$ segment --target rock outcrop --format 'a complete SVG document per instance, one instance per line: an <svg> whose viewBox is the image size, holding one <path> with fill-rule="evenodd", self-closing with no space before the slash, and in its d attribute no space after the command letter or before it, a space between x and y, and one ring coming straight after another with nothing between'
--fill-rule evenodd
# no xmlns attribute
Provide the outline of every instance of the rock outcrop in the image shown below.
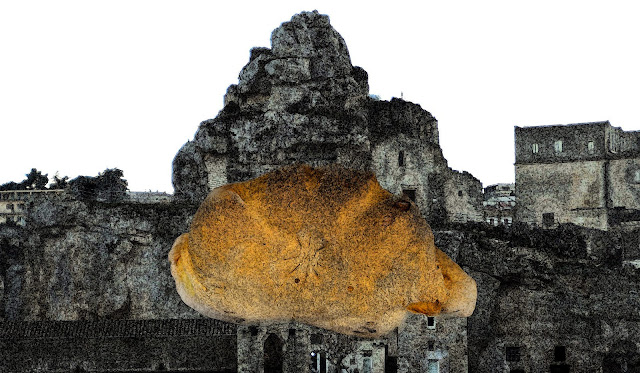
<svg viewBox="0 0 640 373"><path fill-rule="evenodd" d="M189 318L200 317L181 302L175 291L165 256L177 233L186 229L194 208L183 204L153 204L82 202L66 194L60 196L35 198L30 204L26 227L4 228L0 237L3 255L1 277L5 279L4 304L4 316L6 320L68 320Z"/></svg>
<svg viewBox="0 0 640 373"><path fill-rule="evenodd" d="M352 66L346 44L342 38L330 25L328 16L312 12L303 12L274 30L271 37L272 48L252 48L249 62L240 72L238 84L229 87L224 99L225 106L215 119L201 123L193 141L182 148L174 160L174 184L176 193L201 202L211 188L225 183L245 180L280 166L303 161L312 165L320 165L340 161L356 168L365 169L369 166L367 154L369 150L368 131L366 126L368 91L367 73L361 68ZM224 174L216 181L210 176L215 173Z"/></svg>
<svg viewBox="0 0 640 373"><path fill-rule="evenodd" d="M466 226L460 231L447 231L435 232L435 243L478 282L478 302L475 313L468 319L468 338L469 371L482 372L511 371L528 368L534 371L545 371L614 372L626 365L630 371L640 368L636 337L640 331L640 296L637 291L640 281L640 272L632 263L623 261L626 254L635 257L640 253L638 231L622 233L597 231L571 226L562 226L553 230L542 230L519 227L508 231ZM507 349L518 352L518 357L507 356ZM555 355L556 348L565 351L565 357Z"/></svg>
<svg viewBox="0 0 640 373"><path fill-rule="evenodd" d="M229 86L224 99L224 107L215 118L201 123L193 140L185 144L176 155L173 165L173 180L176 196L197 203L201 203L213 188L229 183L248 180L284 166L299 163L320 166L336 163L352 169L373 171L384 188L396 194L410 193L427 220L478 220L482 202L475 190L482 190L479 182L464 187L465 198L447 199L443 185L457 182L456 174L448 167L439 144L437 120L419 105L395 98L390 101L376 100L368 96L368 75L364 69L352 66L346 44L336 30L331 27L328 16L313 11L297 14L272 32L271 48L255 48L251 50L249 63L240 71L238 84Z"/></svg>

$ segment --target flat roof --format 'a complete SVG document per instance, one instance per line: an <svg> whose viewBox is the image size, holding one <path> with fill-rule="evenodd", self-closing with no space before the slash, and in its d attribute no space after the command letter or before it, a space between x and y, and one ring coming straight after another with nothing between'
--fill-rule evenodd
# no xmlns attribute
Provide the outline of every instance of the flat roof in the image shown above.
<svg viewBox="0 0 640 373"><path fill-rule="evenodd" d="M525 129L540 128L561 127L582 126L587 126L592 125L590 126L599 125L611 125L609 121L607 119L606 121L602 121L588 122L581 123L561 124L542 125L534 126L525 126L527 127L513 126L517 129Z"/></svg>

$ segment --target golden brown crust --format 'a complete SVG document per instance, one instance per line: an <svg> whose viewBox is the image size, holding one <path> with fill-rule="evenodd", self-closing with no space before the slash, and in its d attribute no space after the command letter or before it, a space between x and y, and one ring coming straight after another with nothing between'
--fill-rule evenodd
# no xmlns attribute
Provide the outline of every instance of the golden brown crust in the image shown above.
<svg viewBox="0 0 640 373"><path fill-rule="evenodd" d="M433 244L433 235L414 205L391 194L380 187L373 174L345 169L338 166L319 168L299 165L285 168L246 182L227 185L214 190L201 205L193 220L189 234L178 237L169 257L179 293L187 304L206 315L225 320L284 320L293 319L345 333L375 336L391 331L403 319L407 309L431 315L440 312L458 312L446 305L451 304L469 314L475 304L475 282Z"/></svg>

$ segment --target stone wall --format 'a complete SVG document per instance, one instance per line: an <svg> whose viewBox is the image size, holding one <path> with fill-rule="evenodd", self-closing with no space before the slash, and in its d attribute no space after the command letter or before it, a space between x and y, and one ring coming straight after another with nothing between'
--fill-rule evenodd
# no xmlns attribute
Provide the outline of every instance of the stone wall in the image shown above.
<svg viewBox="0 0 640 373"><path fill-rule="evenodd" d="M380 340L351 339L304 325L290 323L237 327L205 320L180 301L170 276L166 254L174 238L186 229L194 206L174 204L113 204L81 202L63 197L59 201L46 200L29 207L27 227L1 227L0 238L2 250L0 278L3 284L3 321L0 325L0 343L9 356L4 362L7 371L66 371L77 368L102 372L114 356L104 351L120 351L120 363L138 371L150 371L163 364L164 369L261 371L264 343L270 334L277 334L286 353L283 362L299 371L310 371L311 352L324 352L330 359L338 355L337 346L352 349L342 359L359 367L371 360L373 369L387 368L387 372L420 369L438 356L441 372L463 372L467 369L474 372L508 372L508 368L521 368L527 372L548 371L551 365L569 365L572 371L596 371L624 360L631 366L637 362L635 335L640 331L640 296L635 293L640 277L635 261L640 260L640 232L600 231L562 225L552 230L527 229L517 224L509 230L478 225L455 225L453 230L435 232L436 244L477 280L479 293L476 311L468 320L436 319L436 330L429 329L426 316L411 315L401 329ZM520 360L507 362L507 348L519 348ZM554 348L566 348L566 362L554 361ZM203 351L212 359L202 359L195 351ZM434 342L432 353L428 342Z"/></svg>
<svg viewBox="0 0 640 373"><path fill-rule="evenodd" d="M640 209L640 157L629 159L615 159L610 161L609 166L609 179L611 186L611 191L610 195L611 203L613 208Z"/></svg>
<svg viewBox="0 0 640 373"><path fill-rule="evenodd" d="M449 177L445 183L444 188L444 203L448 216L448 221L458 223L483 221L483 203L482 185L480 181L467 172L460 172L449 170Z"/></svg>
<svg viewBox="0 0 640 373"><path fill-rule="evenodd" d="M0 324L0 348L3 357L0 361L0 370L4 372L59 372L82 371L96 372L108 371L137 372L162 370L190 372L201 371L236 372L236 326L215 320L191 319L187 320L123 320L71 321L5 322Z"/></svg>
<svg viewBox="0 0 640 373"><path fill-rule="evenodd" d="M5 320L88 320L101 318L124 319L198 318L198 314L182 303L176 292L166 256L178 234L185 231L195 210L194 206L172 203L151 204L82 202L65 195L58 198L33 199L28 208L27 224L25 228L2 229L4 258L1 275L6 285L3 299Z"/></svg>
<svg viewBox="0 0 640 373"><path fill-rule="evenodd" d="M468 338L469 372L508 372L513 369L522 369L526 372L550 371L552 365L557 366L568 365L572 372L616 371L615 360L623 359L628 366L639 367L637 339L630 345L631 336L640 331L640 318L637 311L640 307L640 297L635 290L640 282L640 273L634 266L624 265L623 251L636 248L637 240L629 240L629 234L635 237L640 232L620 233L590 230L573 226L562 226L554 230L535 230L516 225L514 229L476 229L468 226L461 231L436 232L436 244L448 253L474 277L478 285L478 304L475 312L468 320ZM565 347L566 361L557 361L554 352L556 347ZM507 357L507 350L517 348L519 358Z"/></svg>
<svg viewBox="0 0 640 373"><path fill-rule="evenodd" d="M605 194L606 189L604 168L605 160L563 163L516 164L516 221L543 226L543 214L553 213L553 225L560 223L575 223L588 227L607 229L607 218Z"/></svg>
<svg viewBox="0 0 640 373"><path fill-rule="evenodd" d="M607 153L609 149L609 144L606 140L608 131L611 127L608 121L578 124L525 127L515 127L515 152L517 164L534 163L551 163L602 159ZM562 148L560 152L556 149L556 141L562 141ZM536 152L533 148L534 144L538 146ZM589 149L589 142L593 143Z"/></svg>
<svg viewBox="0 0 640 373"><path fill-rule="evenodd" d="M619 128L611 126L608 121L582 124L515 128L516 140L516 195L517 201L516 220L532 224L551 226L555 224L568 222L599 229L640 227L640 153L638 132L626 132ZM542 214L547 214L548 222L544 223Z"/></svg>
<svg viewBox="0 0 640 373"><path fill-rule="evenodd" d="M415 314L410 314L407 319L406 323L399 328L398 335L398 371L403 373L428 371L428 364L437 364L441 373L460 373L468 371L467 362L467 324L465 319L434 318L433 327L429 327L429 318Z"/></svg>
<svg viewBox="0 0 640 373"><path fill-rule="evenodd" d="M434 189L429 187L432 175L447 172L446 163L437 149L422 142L402 134L395 138L390 138L375 145L372 152L372 167L381 186L387 190L397 195L405 194L415 202L424 216L431 216L432 199L439 197L434 195Z"/></svg>

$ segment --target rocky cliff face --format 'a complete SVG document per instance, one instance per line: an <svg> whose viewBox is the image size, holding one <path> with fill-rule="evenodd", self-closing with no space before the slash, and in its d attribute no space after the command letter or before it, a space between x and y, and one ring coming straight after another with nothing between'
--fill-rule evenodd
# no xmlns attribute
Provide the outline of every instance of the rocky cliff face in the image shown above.
<svg viewBox="0 0 640 373"><path fill-rule="evenodd" d="M197 200L202 200L207 192L208 175L217 171L211 169L211 164L222 163L219 169L228 176L219 183L245 180L280 166L302 161L314 165L336 162L340 155L350 166L361 169L367 167L367 157L358 155L369 151L366 123L368 94L367 74L363 69L352 66L346 44L340 35L330 26L328 17L314 12L303 12L274 30L271 37L272 48L252 48L249 63L240 71L238 84L230 86L225 97L225 107L215 119L202 122L193 141L185 144L174 160L174 184L176 193ZM338 154L340 149L355 156Z"/></svg>
<svg viewBox="0 0 640 373"><path fill-rule="evenodd" d="M4 320L70 320L195 318L200 316L182 303L176 292L166 255L175 237L187 228L194 209L187 205L82 202L66 196L31 201L26 227L6 227L0 232L3 257L0 277L4 278Z"/></svg>
<svg viewBox="0 0 640 373"><path fill-rule="evenodd" d="M468 320L468 337L469 371L478 372L512 371L519 368L528 371L545 371L570 366L572 371L585 372L603 371L611 372L624 364L639 369L637 336L640 331L640 296L637 291L640 281L640 270L622 260L626 252L638 249L638 231L622 234L584 229L573 226L562 226L555 230L522 230L518 232L496 234L496 230L465 228L461 231L436 231L436 244L472 275L478 284L478 301L475 312ZM517 361L508 361L507 348L517 348L520 356ZM556 346L565 350L567 360L561 361L555 355Z"/></svg>
<svg viewBox="0 0 640 373"><path fill-rule="evenodd" d="M445 335L436 341L436 349L447 348L451 357L467 337L469 372L491 372L523 369L546 372L552 367L570 366L572 371L613 371L620 366L639 367L637 337L640 332L640 297L637 292L640 281L640 271L633 265L640 255L640 232L617 233L562 226L555 230L525 230L502 231L497 228L461 225L452 230L435 232L436 244L473 276L478 285L478 301L475 312L468 320L467 333ZM2 307L4 321L151 319L195 319L201 317L182 302L176 292L166 255L175 237L186 229L195 209L194 205L81 202L64 196L57 200L43 200L30 204L26 227L0 226L0 282L3 286ZM401 341L398 364L419 365L421 357L410 353L416 343L427 343L432 336L417 339L407 337L420 323L412 322L396 337ZM507 348L518 348L518 361L507 361ZM556 361L555 347L565 348L566 361ZM438 330L444 334L451 323Z"/></svg>
<svg viewBox="0 0 640 373"><path fill-rule="evenodd" d="M438 144L437 122L433 116L418 105L395 99L390 102L373 100L368 97L368 75L364 69L352 66L346 44L338 32L331 27L328 16L319 14L315 11L299 13L272 32L270 48L255 48L251 50L250 62L240 71L238 84L229 87L224 99L225 107L216 118L202 122L193 140L183 146L174 159L173 178L176 195L199 203L212 188L229 182L244 181L285 165L303 163L318 166L335 163L359 170L372 169L372 154L376 145L390 138L402 135L422 143L434 163L447 167Z"/></svg>

